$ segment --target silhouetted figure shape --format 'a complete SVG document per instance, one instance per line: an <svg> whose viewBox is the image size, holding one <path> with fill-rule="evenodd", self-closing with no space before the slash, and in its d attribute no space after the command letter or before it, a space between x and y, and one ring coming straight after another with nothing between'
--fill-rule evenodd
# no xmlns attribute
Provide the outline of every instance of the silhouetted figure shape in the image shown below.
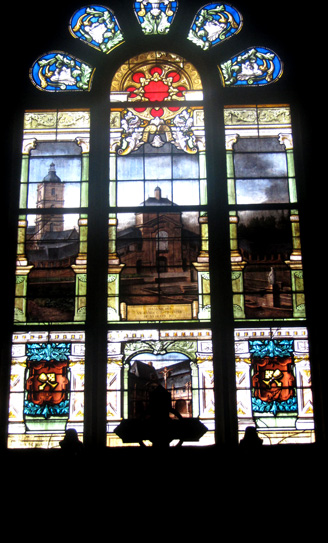
<svg viewBox="0 0 328 543"><path fill-rule="evenodd" d="M84 448L82 443L78 438L77 431L74 429L67 429L66 432L64 439L60 442L60 446L62 450L66 453L72 454L75 455L81 452L82 452L83 448Z"/></svg>
<svg viewBox="0 0 328 543"><path fill-rule="evenodd" d="M197 441L206 433L207 429L198 418L183 418L177 409L173 408L171 402L171 395L169 391L158 383L153 381L148 383L146 387L148 394L148 407L142 412L141 416L123 420L115 430L116 434L126 443L138 443L142 446L146 446L144 441L150 441L154 447L168 447L171 441L178 440L178 444L175 446L179 446L185 441ZM174 415L178 420L176 420L170 415Z"/></svg>
<svg viewBox="0 0 328 543"><path fill-rule="evenodd" d="M171 402L171 396L170 392L165 389L160 385L156 385L151 391L149 395L149 414L151 418L155 418L159 420L165 419L169 416L170 412L180 418L181 418L180 414L172 407Z"/></svg>
<svg viewBox="0 0 328 543"><path fill-rule="evenodd" d="M170 413L181 419L181 415L171 405L171 393L157 383L151 390L149 394L149 400L148 415L153 427L153 441L152 439L153 446L169 446L170 440L168 433L169 428L168 426L170 419Z"/></svg>
<svg viewBox="0 0 328 543"><path fill-rule="evenodd" d="M244 448L255 448L259 447L263 444L263 440L257 435L256 427L248 426L245 431L244 438L240 441L240 445Z"/></svg>

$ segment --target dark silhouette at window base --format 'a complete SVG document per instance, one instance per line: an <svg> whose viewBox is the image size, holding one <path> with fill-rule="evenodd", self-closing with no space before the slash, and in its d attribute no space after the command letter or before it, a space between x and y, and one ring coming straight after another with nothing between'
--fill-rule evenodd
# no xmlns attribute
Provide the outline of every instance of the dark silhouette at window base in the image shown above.
<svg viewBox="0 0 328 543"><path fill-rule="evenodd" d="M251 426L250 426L246 428L245 432L244 437L240 442L240 446L243 448L251 449L260 447L263 443L263 441L257 434L256 428Z"/></svg>
<svg viewBox="0 0 328 543"><path fill-rule="evenodd" d="M198 418L184 418L177 410L172 407L170 392L157 383L153 383L149 395L149 405L147 411L141 418L135 419L124 419L114 431L125 443L138 443L142 446L145 446L144 441L150 441L153 447L165 448L169 446L172 441L178 440L177 446L181 446L183 442L188 441L197 442L207 432L207 428L201 422Z"/></svg>
<svg viewBox="0 0 328 543"><path fill-rule="evenodd" d="M81 453L84 449L83 443L78 439L77 431L74 429L67 429L66 432L64 439L60 442L60 446L63 452L70 455L76 455Z"/></svg>

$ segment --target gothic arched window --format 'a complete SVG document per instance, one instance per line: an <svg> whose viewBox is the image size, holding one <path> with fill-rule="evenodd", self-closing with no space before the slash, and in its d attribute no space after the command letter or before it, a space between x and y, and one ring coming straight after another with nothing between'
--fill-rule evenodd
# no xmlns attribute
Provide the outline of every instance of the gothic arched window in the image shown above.
<svg viewBox="0 0 328 543"><path fill-rule="evenodd" d="M12 330L11 384L9 397L8 448L58 447L67 429L75 428L84 443L117 446L155 442L151 422L153 391L160 390L170 398L172 430L168 441L204 446L229 441L239 442L248 426L254 426L265 444L286 443L311 443L315 440L310 363L296 177L293 150L293 122L290 105L257 99L262 89L283 79L283 63L273 50L248 43L242 50L232 48L234 37L241 35L244 23L241 12L228 4L195 2L197 8L192 14L186 2L121 2L130 12L131 37L120 10L93 4L75 11L67 22L75 55L58 49L38 56L31 64L30 81L34 99L25 107L17 224L15 312ZM177 42L169 41L176 24L181 24L186 33ZM229 38L228 56L215 52ZM182 18L189 15L188 29Z"/></svg>

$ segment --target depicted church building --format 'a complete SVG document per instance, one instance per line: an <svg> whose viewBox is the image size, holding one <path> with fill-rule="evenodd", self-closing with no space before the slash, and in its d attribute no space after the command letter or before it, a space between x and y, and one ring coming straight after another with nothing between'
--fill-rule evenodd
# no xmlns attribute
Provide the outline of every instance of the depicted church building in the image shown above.
<svg viewBox="0 0 328 543"><path fill-rule="evenodd" d="M35 221L35 225L28 227L27 233L28 251L30 258L38 260L60 260L76 253L76 246L78 238L78 234L75 228L65 230L64 217L64 213L53 213L54 209L63 209L64 205L64 197L65 185L57 175L55 164L51 162L48 173L37 187L37 209L45 209L50 208L50 212L37 214Z"/></svg>
<svg viewBox="0 0 328 543"><path fill-rule="evenodd" d="M162 195L161 189L158 185L154 192L154 196L149 197L143 204L142 210L134 214L134 224L121 230L118 227L117 240L117 251L121 262L125 266L121 276L121 295L127 298L127 302L132 303L136 298L140 301L142 296L145 302L152 303L177 301L177 297L197 297L197 273L192 263L196 261L200 248L200 236L197 230L198 226L192 230L182 212L158 211L153 209L158 207L169 206L174 208L174 203ZM152 211L147 211L147 206L152 206Z"/></svg>
<svg viewBox="0 0 328 543"><path fill-rule="evenodd" d="M55 319L62 318L64 314L71 319L74 309L74 302L75 274L72 268L79 250L79 234L76 228L65 229L64 213L54 213L54 209L63 209L65 185L57 175L55 164L51 162L48 174L44 178L37 186L37 208L41 212L36 215L35 224L27 227L26 240L26 252L27 259L32 268L29 274L28 291L28 310L29 320L40 319L42 315ZM51 310L48 303L49 298L54 298ZM43 211L49 208L49 214Z"/></svg>

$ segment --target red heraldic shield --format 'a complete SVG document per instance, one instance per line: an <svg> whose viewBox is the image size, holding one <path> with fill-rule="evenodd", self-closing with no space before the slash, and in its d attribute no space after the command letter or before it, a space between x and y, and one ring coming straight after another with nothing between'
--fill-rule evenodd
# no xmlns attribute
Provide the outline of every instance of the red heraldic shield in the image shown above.
<svg viewBox="0 0 328 543"><path fill-rule="evenodd" d="M67 373L67 361L52 361L42 361L35 363L30 362L28 366L29 370L29 377L27 380L26 386L28 393L28 400L37 405L42 405L46 404L51 405L56 405L67 399L68 384Z"/></svg>
<svg viewBox="0 0 328 543"><path fill-rule="evenodd" d="M294 396L295 378L292 372L292 359L289 357L266 357L259 359L255 359L253 363L254 372L252 382L254 389L254 396L259 399L265 402L271 402L276 401L280 402L285 401Z"/></svg>

